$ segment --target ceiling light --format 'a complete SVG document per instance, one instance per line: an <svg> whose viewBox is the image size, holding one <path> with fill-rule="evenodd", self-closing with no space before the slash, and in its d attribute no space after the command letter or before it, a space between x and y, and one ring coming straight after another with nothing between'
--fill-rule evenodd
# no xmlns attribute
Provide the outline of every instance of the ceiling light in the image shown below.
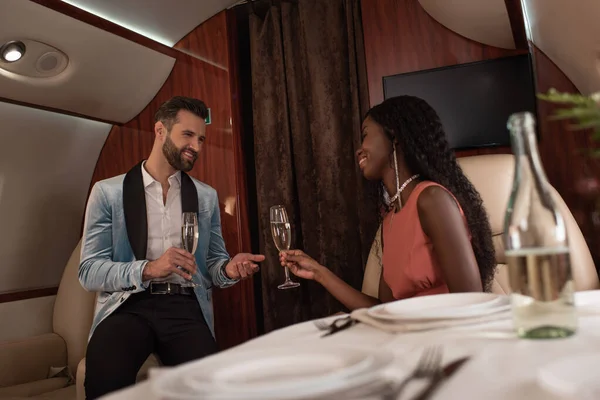
<svg viewBox="0 0 600 400"><path fill-rule="evenodd" d="M26 49L25 45L19 41L11 41L3 45L0 49L0 54L2 61L9 62L13 62L17 61L22 58L25 53Z"/></svg>

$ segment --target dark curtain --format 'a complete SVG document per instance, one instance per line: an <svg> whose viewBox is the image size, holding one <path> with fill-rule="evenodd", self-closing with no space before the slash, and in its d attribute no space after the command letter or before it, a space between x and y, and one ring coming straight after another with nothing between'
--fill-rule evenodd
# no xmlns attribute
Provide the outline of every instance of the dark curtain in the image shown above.
<svg viewBox="0 0 600 400"><path fill-rule="evenodd" d="M252 85L253 121L257 198L261 252L268 257L262 265L262 290L265 331L344 310L342 306L317 283L293 277L302 287L279 291L276 286L284 281L284 272L278 261L278 252L272 240L269 222L269 207L278 204L285 204L292 223L292 247L301 249L331 270L352 286L360 290L367 256L377 225L374 202L355 160L355 153L360 145L360 123L368 105L365 66L359 0L301 0L292 2L263 2L263 9L257 6L251 14L249 23Z"/></svg>

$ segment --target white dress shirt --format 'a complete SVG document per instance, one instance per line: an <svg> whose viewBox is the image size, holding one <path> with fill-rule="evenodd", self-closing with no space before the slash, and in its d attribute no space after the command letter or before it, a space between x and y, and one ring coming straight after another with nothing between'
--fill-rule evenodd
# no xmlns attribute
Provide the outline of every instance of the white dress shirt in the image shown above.
<svg viewBox="0 0 600 400"><path fill-rule="evenodd" d="M169 188L167 193L166 204L163 201L163 192L162 185L151 176L145 168L145 161L141 167L145 192L147 219L147 230L148 234L146 259L153 261L159 258L171 247L182 248L181 233L182 222L181 187L181 173L179 170L168 178ZM174 273L165 278L152 279L152 281L170 282L182 284L188 283L184 278Z"/></svg>

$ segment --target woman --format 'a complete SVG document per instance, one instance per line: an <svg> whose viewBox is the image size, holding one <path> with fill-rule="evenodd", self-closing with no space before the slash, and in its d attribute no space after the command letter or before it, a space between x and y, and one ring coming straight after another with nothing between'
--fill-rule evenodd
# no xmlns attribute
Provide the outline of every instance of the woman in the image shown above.
<svg viewBox="0 0 600 400"><path fill-rule="evenodd" d="M389 205L382 222L383 270L380 280L378 299L359 292L300 250L283 251L280 255L280 262L299 277L316 280L350 310L410 297L453 292L479 292L490 288L496 264L490 225L479 194L462 172L448 143L439 117L433 108L422 99L410 96L401 96L386 100L369 111L362 124L362 147L357 153L358 162L365 179L382 182L381 199L387 191Z"/></svg>

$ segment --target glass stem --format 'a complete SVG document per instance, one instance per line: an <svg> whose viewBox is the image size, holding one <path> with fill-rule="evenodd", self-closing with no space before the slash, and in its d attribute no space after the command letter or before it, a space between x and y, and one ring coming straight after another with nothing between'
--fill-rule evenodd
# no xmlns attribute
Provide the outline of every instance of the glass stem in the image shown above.
<svg viewBox="0 0 600 400"><path fill-rule="evenodd" d="M284 268L285 274L286 283L288 281L290 281L289 270L289 268L287 267Z"/></svg>

